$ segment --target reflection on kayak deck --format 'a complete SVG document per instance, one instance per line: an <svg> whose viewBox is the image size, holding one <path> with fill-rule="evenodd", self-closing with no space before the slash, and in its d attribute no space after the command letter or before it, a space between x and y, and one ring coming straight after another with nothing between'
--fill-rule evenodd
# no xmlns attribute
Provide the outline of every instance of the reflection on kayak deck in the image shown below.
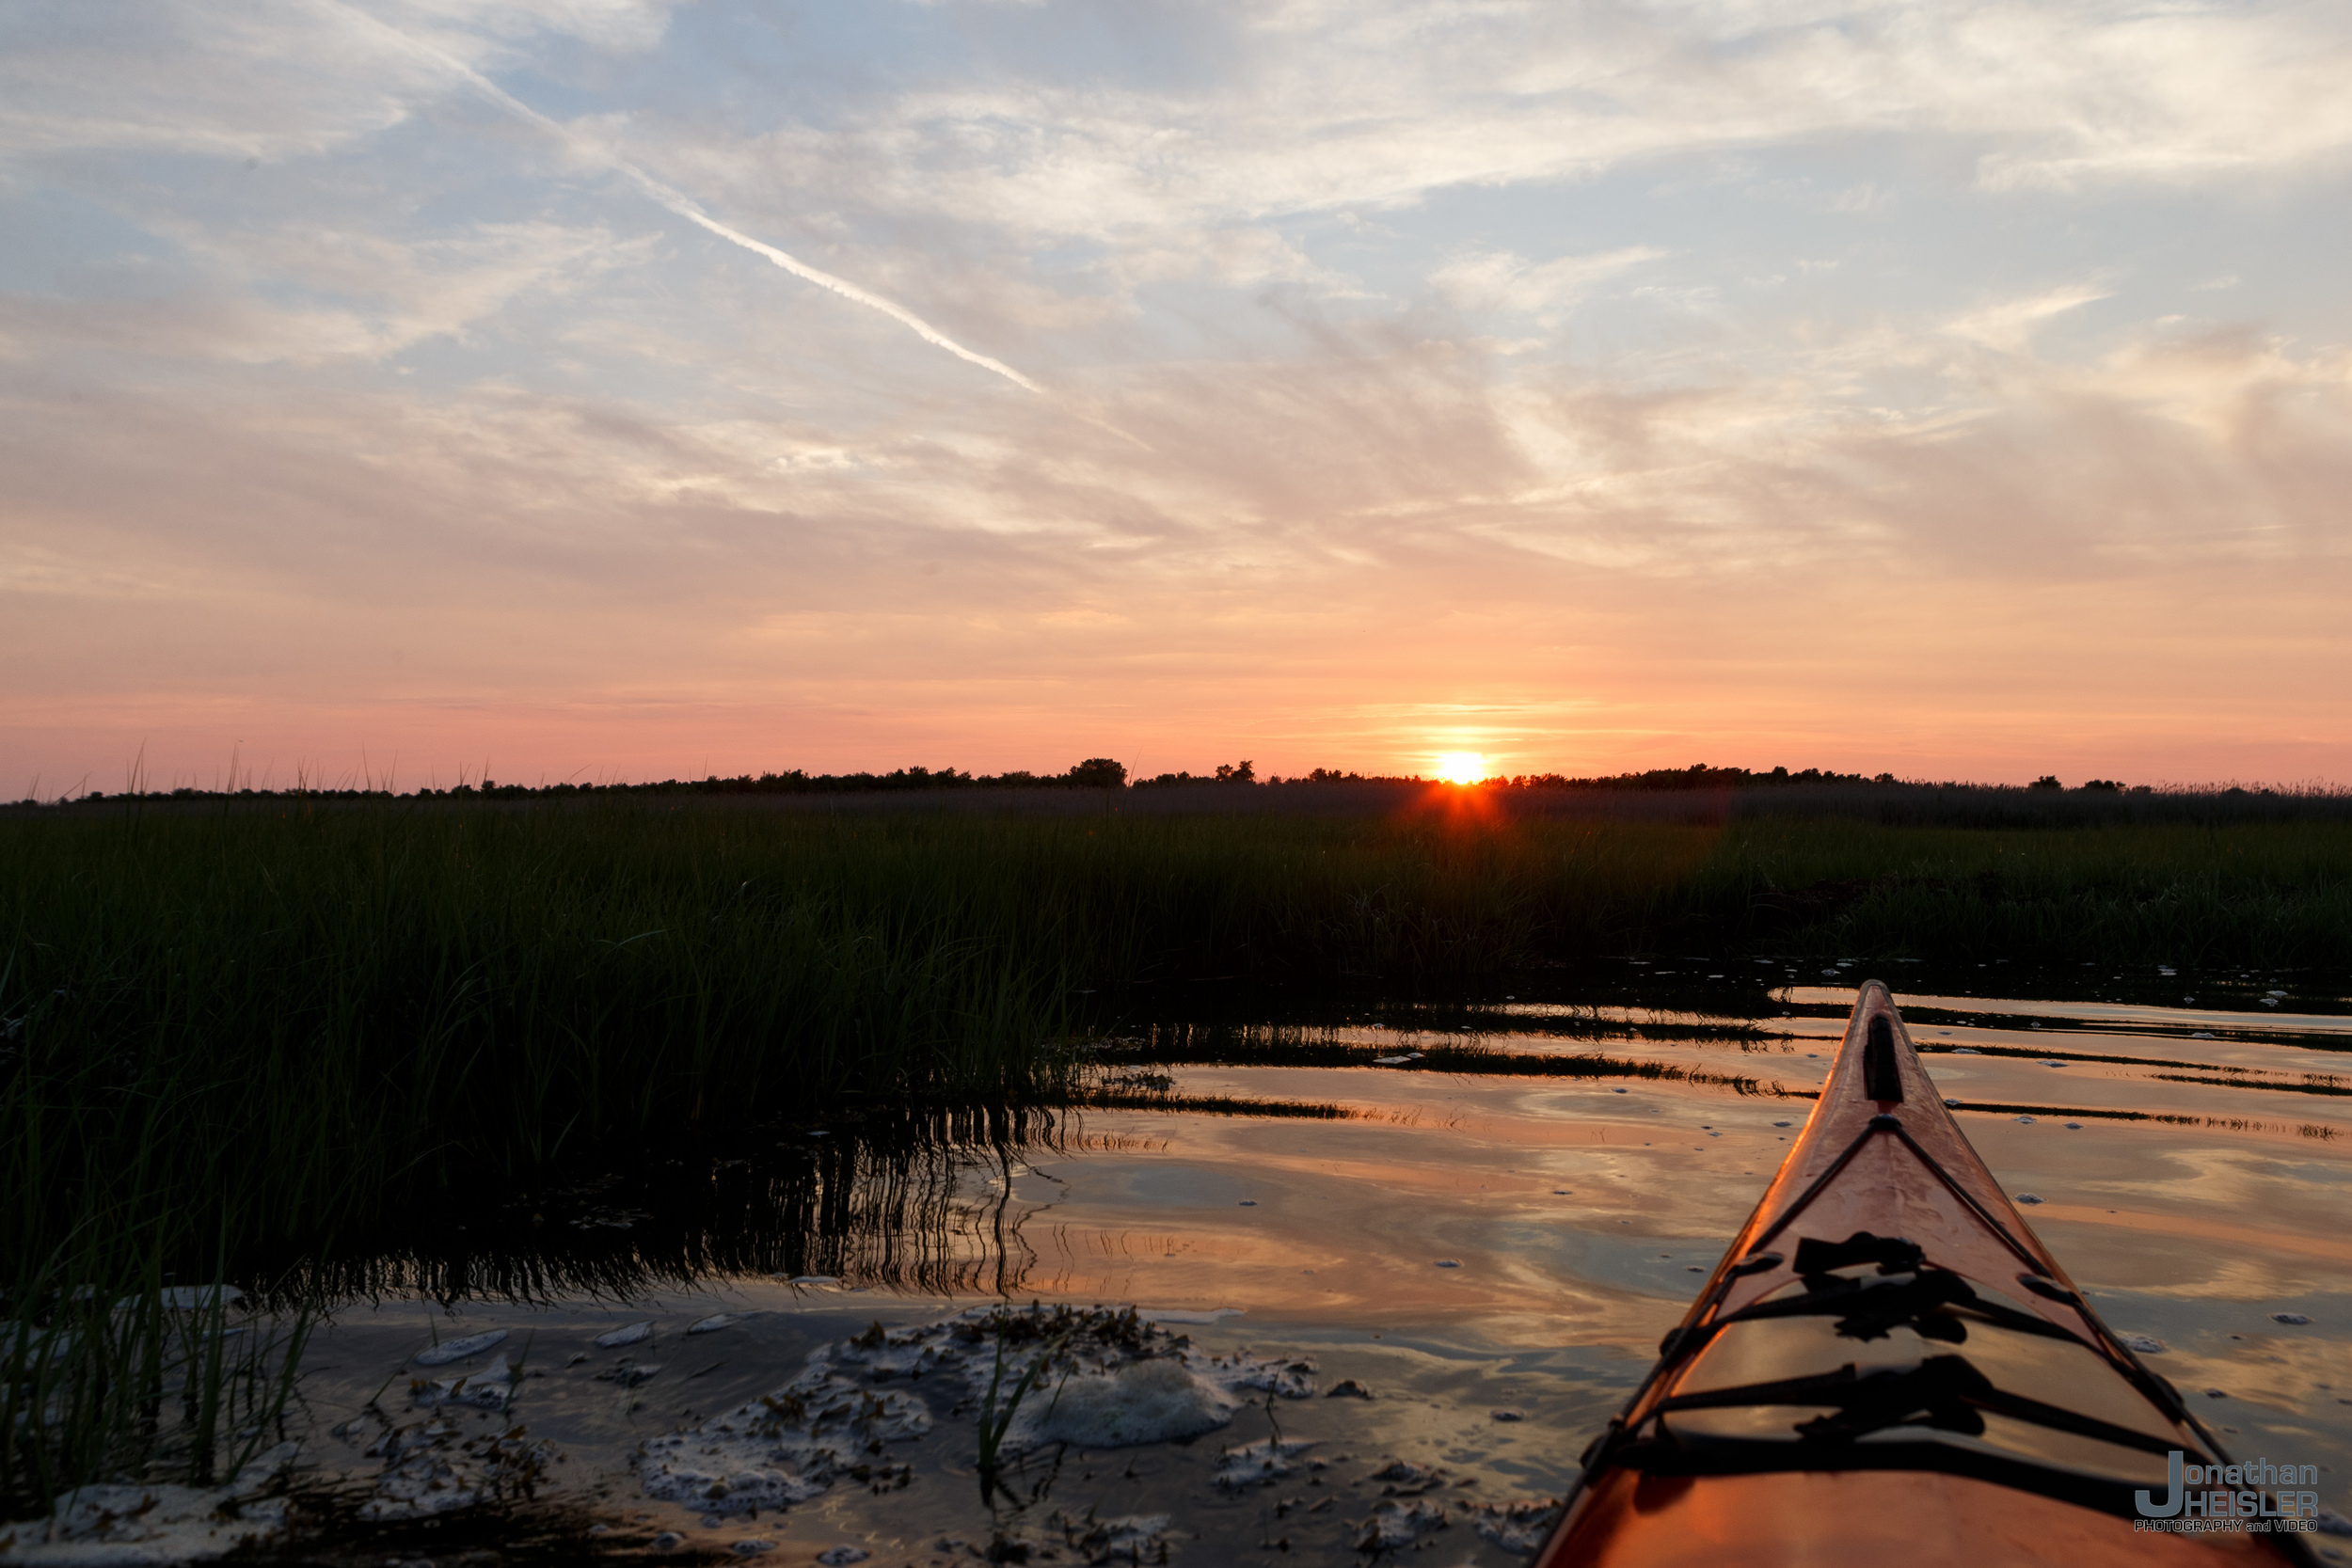
<svg viewBox="0 0 2352 1568"><path fill-rule="evenodd" d="M1274 1023L1152 1023L1103 1040L1093 1104L959 1123L878 1110L796 1133L765 1153L649 1186L597 1188L425 1235L334 1282L352 1301L311 1350L312 1452L355 1497L385 1484L384 1428L522 1424L564 1455L539 1491L602 1523L598 1544L726 1551L761 1541L798 1561L838 1548L885 1562L1110 1560L1351 1562L1435 1541L1448 1564L1521 1561L1548 1529L1582 1451L1641 1380L1798 1138L1832 1063L1853 991L1788 990L1595 1003L1528 999ZM1934 1094L2095 1310L2233 1453L2319 1465L2323 1505L2352 1513L2352 1073L2335 1016L2308 1035L2282 1009L2209 1016L1966 997L1947 982L1907 1016ZM1162 1338L1124 1341L1094 1323L1025 1400L1116 1384L1141 1344L1185 1369L1152 1394L1188 1434L1020 1446L1037 1417L1014 1414L986 1504L977 1462L998 1343L1007 1346L993 1410L1049 1339L1000 1320L967 1337L960 1314L1030 1301L1140 1307ZM707 1428L766 1397L779 1401L777 1505L754 1514L647 1480L647 1440ZM2075 1347L1964 1310L1964 1346L1902 1323L1839 1352L1865 1370L1959 1353L2004 1389L2058 1381ZM424 1411L380 1388L429 1342L503 1326L533 1347L498 1411ZM1992 1412L1972 1442L2067 1448L2084 1465L2147 1485L2148 1451ZM907 1397L856 1452L818 1418L835 1386ZM1747 1384L1762 1336L1708 1353L1692 1388ZM417 1540L440 1552L502 1537L488 1502ZM1835 1415L1822 1408L1680 1412L1692 1430ZM1789 1338L1831 1333L1831 1319L1797 1316L1745 1325ZM596 1335L650 1319L650 1342L598 1351ZM2119 1405L2096 1418L2127 1430L2140 1418Z"/></svg>

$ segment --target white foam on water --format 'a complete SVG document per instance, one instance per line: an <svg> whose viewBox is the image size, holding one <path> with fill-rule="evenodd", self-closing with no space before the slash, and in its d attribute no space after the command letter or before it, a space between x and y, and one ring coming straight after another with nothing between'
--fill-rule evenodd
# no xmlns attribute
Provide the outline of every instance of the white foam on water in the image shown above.
<svg viewBox="0 0 2352 1568"><path fill-rule="evenodd" d="M1520 1554L1532 1553L1544 1542L1558 1520L1562 1505L1557 1498L1486 1503L1476 1506L1471 1513L1472 1527L1481 1537L1509 1552Z"/></svg>
<svg viewBox="0 0 2352 1568"><path fill-rule="evenodd" d="M211 1489L167 1484L99 1484L83 1486L61 1495L51 1516L0 1527L0 1560L31 1565L71 1565L87 1568L208 1561L238 1548L269 1541L284 1531L287 1514L284 1499L257 1495L294 1462L300 1444L290 1441L272 1448L246 1464L228 1484Z"/></svg>
<svg viewBox="0 0 2352 1568"><path fill-rule="evenodd" d="M426 1423L389 1431L365 1452L385 1459L385 1468L372 1481L372 1497L358 1511L363 1520L387 1521L427 1518L516 1496L534 1488L557 1455L553 1443L532 1440L521 1426L452 1444L458 1428L437 1418Z"/></svg>
<svg viewBox="0 0 2352 1568"><path fill-rule="evenodd" d="M686 1502L721 1515L781 1509L815 1498L828 1490L836 1472L862 1462L857 1456L870 1445L917 1438L932 1429L931 1416L920 1400L896 1390L870 1392L821 1364L829 1347L814 1354L811 1369L784 1389L745 1403L691 1430L657 1436L643 1444L635 1459L644 1495L660 1500Z"/></svg>
<svg viewBox="0 0 2352 1568"><path fill-rule="evenodd" d="M1196 1435L1231 1423L1235 1402L1176 1358L1136 1362L1111 1373L1075 1378L1057 1388L1047 1408L1021 1435L1023 1449L1051 1442L1068 1442L1086 1449L1128 1447Z"/></svg>
<svg viewBox="0 0 2352 1568"><path fill-rule="evenodd" d="M1378 1503L1359 1526L1354 1544L1358 1551L1368 1552L1406 1547L1421 1537L1447 1527L1443 1507L1422 1498L1397 1499Z"/></svg>
<svg viewBox="0 0 2352 1568"><path fill-rule="evenodd" d="M1316 1445L1313 1440L1271 1438L1222 1450L1212 1481L1220 1488L1235 1489L1270 1484L1300 1467L1294 1461Z"/></svg>
<svg viewBox="0 0 2352 1568"><path fill-rule="evenodd" d="M1214 1325L1228 1318L1245 1315L1247 1308L1220 1307L1209 1309L1136 1308L1136 1316L1145 1323L1201 1325Z"/></svg>
<svg viewBox="0 0 2352 1568"><path fill-rule="evenodd" d="M653 1328L651 1321L644 1321L611 1331L596 1338L593 1342L596 1348L605 1349L617 1348L641 1342L652 1336Z"/></svg>
<svg viewBox="0 0 2352 1568"><path fill-rule="evenodd" d="M426 1409L455 1405L489 1410L504 1409L519 1376L502 1353L483 1371L444 1380L415 1379L410 1382L412 1405Z"/></svg>
<svg viewBox="0 0 2352 1568"><path fill-rule="evenodd" d="M495 1329L459 1338L442 1341L411 1357L412 1364L424 1367L444 1366L478 1354L501 1342L509 1337L509 1330Z"/></svg>

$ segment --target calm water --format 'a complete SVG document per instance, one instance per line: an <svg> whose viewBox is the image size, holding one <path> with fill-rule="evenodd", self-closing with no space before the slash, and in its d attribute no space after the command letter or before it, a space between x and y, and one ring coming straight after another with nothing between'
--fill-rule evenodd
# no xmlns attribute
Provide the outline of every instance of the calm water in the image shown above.
<svg viewBox="0 0 2352 1568"><path fill-rule="evenodd" d="M1429 1012L1136 1030L1102 1053L1118 1106L949 1126L868 1117L795 1131L769 1148L649 1184L612 1183L428 1217L426 1243L362 1269L309 1358L310 1462L336 1482L312 1494L354 1560L478 1547L564 1557L590 1545L730 1554L766 1542L777 1560L898 1563L1119 1560L1353 1562L1382 1528L1453 1564L1514 1562L1534 1510L1564 1490L1578 1453L1628 1393L1779 1164L1830 1064L1860 970L1776 964L1733 974L1667 962L1629 967L1577 1002L1506 994ZM2171 975L2043 980L2040 1001L1987 997L2005 971L1950 972L1912 991L1899 966L1887 976L1966 1133L2112 1325L2162 1345L2148 1355L2240 1453L2322 1465L2324 1501L2352 1511L2352 1022L2249 975L2158 1004ZM1028 1302L1134 1306L1191 1345L1192 1400L1225 1422L1181 1441L1041 1448L987 1506L976 1474L978 1395L993 1364L936 1325L977 1307ZM714 1447L713 1420L800 1380L804 1399L853 1386L898 1398L859 1463L788 1509L649 1498L642 1444L683 1429ZM460 1496L489 1473L491 1434L523 1427L505 1458L537 1443L535 1501L432 1512L431 1463ZM418 1408L409 1381L485 1373L497 1354L524 1359L506 1409ZM501 1345L428 1371L408 1364L429 1343L504 1328ZM386 1483L385 1434L408 1447L408 1492ZM598 1348L596 1336L643 1322L648 1338ZM879 1322L880 1350L847 1347Z"/></svg>

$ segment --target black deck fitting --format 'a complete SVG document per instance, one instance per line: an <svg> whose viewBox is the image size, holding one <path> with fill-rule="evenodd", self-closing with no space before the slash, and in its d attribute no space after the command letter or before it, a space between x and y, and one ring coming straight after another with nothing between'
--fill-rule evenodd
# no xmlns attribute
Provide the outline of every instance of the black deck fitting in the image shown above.
<svg viewBox="0 0 2352 1568"><path fill-rule="evenodd" d="M1900 1074L1896 1062L1892 1022L1884 1013L1873 1015L1869 1022L1864 1057L1864 1073L1867 1097L1878 1101L1900 1101L1904 1098Z"/></svg>

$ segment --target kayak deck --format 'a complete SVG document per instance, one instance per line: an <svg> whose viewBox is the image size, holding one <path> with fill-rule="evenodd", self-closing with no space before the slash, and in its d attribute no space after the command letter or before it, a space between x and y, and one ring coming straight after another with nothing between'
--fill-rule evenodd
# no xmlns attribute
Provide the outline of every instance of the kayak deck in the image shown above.
<svg viewBox="0 0 2352 1568"><path fill-rule="evenodd" d="M1585 1471L1537 1565L1885 1561L1889 1551L1915 1562L2305 1560L2295 1536L2163 1534L2133 1528L2137 1491L2167 1497L2173 1451L2193 1465L2226 1462L2211 1433L2098 1318L1970 1146L1925 1071L1885 986L1864 985L1828 1082L1787 1160L1624 1412L1585 1454Z"/></svg>

